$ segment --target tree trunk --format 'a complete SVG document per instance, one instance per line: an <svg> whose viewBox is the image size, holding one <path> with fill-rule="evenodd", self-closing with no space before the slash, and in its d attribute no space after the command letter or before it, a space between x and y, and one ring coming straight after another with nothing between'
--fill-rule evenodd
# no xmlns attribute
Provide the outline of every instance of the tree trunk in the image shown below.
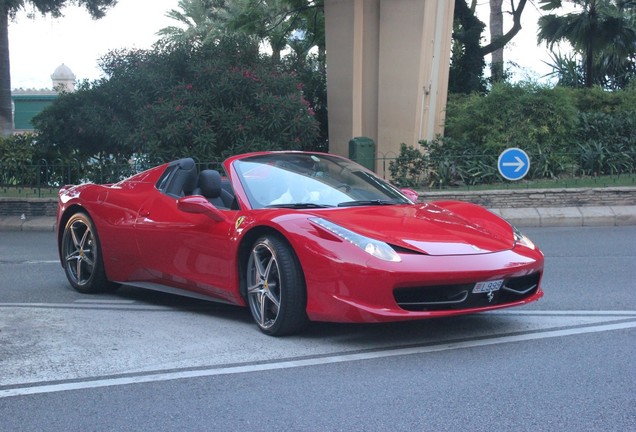
<svg viewBox="0 0 636 432"><path fill-rule="evenodd" d="M503 21L502 6L503 0L490 0L490 35L491 43L495 41L503 36ZM493 82L499 82L503 80L504 72L504 56L503 47L502 47L492 52L491 57L491 78Z"/></svg>
<svg viewBox="0 0 636 432"><path fill-rule="evenodd" d="M10 135L13 131L13 119L11 89L10 66L8 31L8 12L4 0L0 5L0 132L1 136L5 136Z"/></svg>

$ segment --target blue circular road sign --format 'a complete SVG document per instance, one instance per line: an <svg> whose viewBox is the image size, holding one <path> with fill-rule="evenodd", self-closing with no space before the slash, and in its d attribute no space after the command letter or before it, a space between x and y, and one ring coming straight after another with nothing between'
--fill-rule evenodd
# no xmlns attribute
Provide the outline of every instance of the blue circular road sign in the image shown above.
<svg viewBox="0 0 636 432"><path fill-rule="evenodd" d="M528 173L530 166L530 160L527 154L522 150L518 148L508 148L499 155L498 162L498 168L499 172L505 179L513 181L522 179Z"/></svg>

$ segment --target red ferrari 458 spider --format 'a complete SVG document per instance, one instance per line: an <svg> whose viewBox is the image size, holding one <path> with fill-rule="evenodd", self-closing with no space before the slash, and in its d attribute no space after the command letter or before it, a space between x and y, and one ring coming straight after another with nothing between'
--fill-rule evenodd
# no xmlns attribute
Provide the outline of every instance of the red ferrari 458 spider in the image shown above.
<svg viewBox="0 0 636 432"><path fill-rule="evenodd" d="M309 321L355 322L384 322L466 314L525 304L540 298L544 257L530 240L504 220L478 205L454 201L417 202L367 169L343 157L321 153L295 152L260 152L231 157L217 170L199 169L193 159L185 158L144 171L116 184L66 186L60 190L57 219L59 255L68 280L79 292L92 293L112 289L124 284L247 306L260 330L269 335L283 335L300 331Z"/></svg>

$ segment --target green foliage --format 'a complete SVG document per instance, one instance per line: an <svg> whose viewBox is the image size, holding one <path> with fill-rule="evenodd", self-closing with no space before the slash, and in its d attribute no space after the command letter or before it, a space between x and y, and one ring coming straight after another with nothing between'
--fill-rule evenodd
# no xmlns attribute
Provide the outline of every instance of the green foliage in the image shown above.
<svg viewBox="0 0 636 432"><path fill-rule="evenodd" d="M327 96L327 80L326 69L324 61L320 54L313 54L307 55L295 52L282 59L282 68L298 78L303 96L309 105L309 109L318 123L318 135L314 149L320 151L328 151L328 119Z"/></svg>
<svg viewBox="0 0 636 432"><path fill-rule="evenodd" d="M454 11L453 39L449 77L449 92L467 94L474 92L484 92L486 88L483 73L485 62L480 46L482 33L486 25L475 16L474 10L468 7L465 0L459 0L455 2Z"/></svg>
<svg viewBox="0 0 636 432"><path fill-rule="evenodd" d="M26 134L11 135L7 137L0 137L0 163L31 163L37 156L37 147L35 146L36 136L33 134L28 133Z"/></svg>
<svg viewBox="0 0 636 432"><path fill-rule="evenodd" d="M422 181L422 177L426 174L427 164L424 155L416 148L402 143L399 155L395 161L389 161L389 170L393 181L402 187L417 187L421 185Z"/></svg>
<svg viewBox="0 0 636 432"><path fill-rule="evenodd" d="M556 78L558 85L565 87L578 88L584 87L583 76L583 70L581 65L577 60L574 55L570 54L562 55L564 54L551 52L550 55L551 59L550 62L543 62L552 68L552 72L548 73L546 77Z"/></svg>
<svg viewBox="0 0 636 432"><path fill-rule="evenodd" d="M594 175L615 174L627 172L633 172L636 166L636 111L622 111L611 114L602 112L580 113L580 127L577 132L578 143L580 158L580 167L583 174L588 175Z"/></svg>
<svg viewBox="0 0 636 432"><path fill-rule="evenodd" d="M534 152L549 148L555 151L565 151L573 146L571 137L577 123L577 112L572 101L570 92L560 88L551 89L530 83L519 84L496 84L488 95L482 96L475 94L468 96L451 98L448 105L446 137L462 142L469 142L481 152L498 152L508 147L522 147Z"/></svg>
<svg viewBox="0 0 636 432"><path fill-rule="evenodd" d="M170 18L178 22L181 26L169 26L161 29L157 34L164 38L165 43L169 44L181 44L186 43L196 46L200 46L207 43L212 43L223 33L229 19L229 4L228 0L179 0L178 5L179 9L172 9L166 13L166 17Z"/></svg>
<svg viewBox="0 0 636 432"><path fill-rule="evenodd" d="M26 134L11 135L6 137L0 137L0 185L11 185L34 184L36 179L36 172L25 169L26 166L36 163L45 156L41 152L36 144L37 137L33 134L28 133Z"/></svg>
<svg viewBox="0 0 636 432"><path fill-rule="evenodd" d="M545 42L550 49L562 42L566 42L574 51L577 62L573 67L571 61L563 62L559 55L555 55L554 73L559 77L563 85L578 85L582 83L587 87L600 85L607 89L624 89L636 74L636 3L630 0L570 0L566 3L576 7L574 12L542 15L539 21L538 42ZM559 10L566 2L561 0L540 0L541 9L549 11Z"/></svg>
<svg viewBox="0 0 636 432"><path fill-rule="evenodd" d="M40 143L65 155L73 154L80 160L98 159L119 162L133 157L149 165L187 155L203 160L220 159L232 154L250 151L286 149L312 149L317 146L318 128L310 102L304 97L301 84L295 74L282 72L257 54L258 50L250 38L235 35L222 37L217 43L195 48L185 45L164 49L157 46L151 50L133 50L113 52L102 59L102 66L109 78L92 83L83 83L75 93L61 95L52 106L32 120L40 134Z"/></svg>
<svg viewBox="0 0 636 432"><path fill-rule="evenodd" d="M616 92L606 92L598 88L586 89L550 88L527 83L518 85L504 84L495 85L489 95L451 95L447 109L446 136L429 142L420 142L420 149L403 145L399 157L389 167L394 181L401 186L418 187L442 187L496 183L502 180L497 171L497 157L505 148L518 147L523 149L530 155L531 165L527 180L534 180L571 175L599 176L611 174L634 173L636 165L636 95L633 88Z"/></svg>
<svg viewBox="0 0 636 432"><path fill-rule="evenodd" d="M581 112L594 112L613 113L636 110L636 81L633 84L624 90L618 91L605 91L599 86L571 91L577 110Z"/></svg>

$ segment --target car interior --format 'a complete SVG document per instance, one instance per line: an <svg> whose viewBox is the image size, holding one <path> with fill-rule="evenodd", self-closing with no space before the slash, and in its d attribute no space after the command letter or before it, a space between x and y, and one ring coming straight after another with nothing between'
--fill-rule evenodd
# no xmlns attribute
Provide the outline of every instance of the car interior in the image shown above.
<svg viewBox="0 0 636 432"><path fill-rule="evenodd" d="M204 169L198 172L196 162L191 158L185 158L171 162L168 166L156 185L157 189L166 194L177 198L190 195L200 195L205 197L211 204L220 209L227 209L238 210L239 206L233 192L232 186L227 178L223 178L218 171L211 169Z"/></svg>

